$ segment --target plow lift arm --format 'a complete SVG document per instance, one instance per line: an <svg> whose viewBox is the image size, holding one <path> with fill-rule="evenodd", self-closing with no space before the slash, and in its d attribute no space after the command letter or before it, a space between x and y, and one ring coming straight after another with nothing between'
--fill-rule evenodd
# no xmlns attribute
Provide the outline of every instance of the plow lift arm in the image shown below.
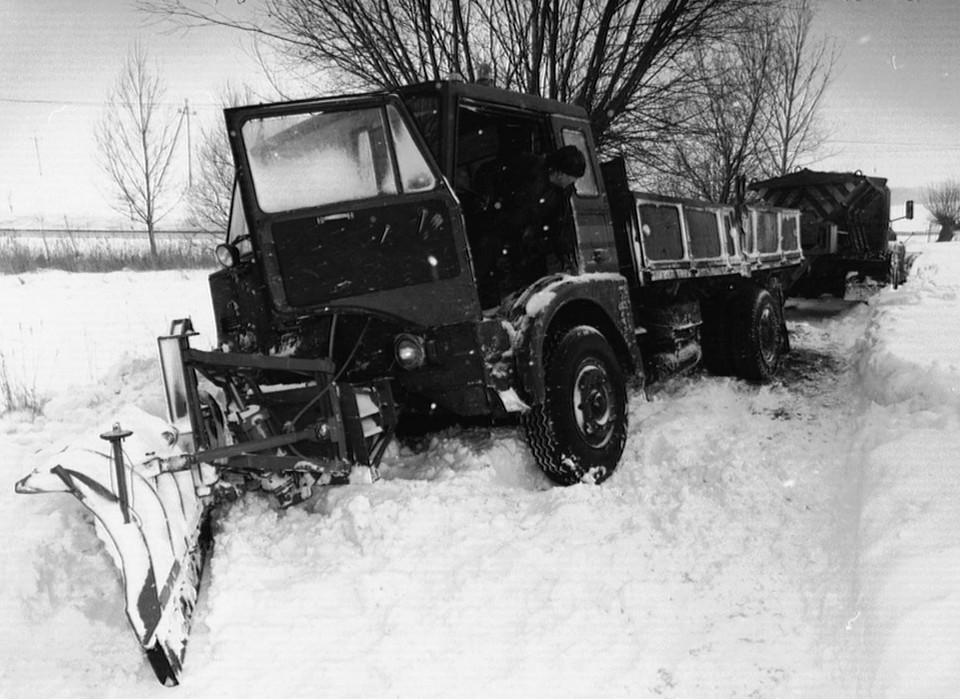
<svg viewBox="0 0 960 699"><path fill-rule="evenodd" d="M308 359L200 351L190 348L190 337L196 334L189 319L173 321L170 334L157 339L167 408L167 422L136 409L126 409L100 436L65 449L16 484L17 493L69 492L94 514L97 532L120 571L128 620L159 682L176 686L182 671L188 636L205 562L212 549L212 518L221 493L235 492L235 488L220 478L232 472L272 492L283 507L310 497L312 486L352 480L372 481L396 425L397 416L389 381L380 379L362 387L340 382L333 362L326 358ZM287 372L307 379L295 388L264 391L255 378L263 372ZM199 387L200 376L223 392L223 405ZM278 426L270 407L296 412L292 419ZM309 412L314 419L297 426Z"/></svg>

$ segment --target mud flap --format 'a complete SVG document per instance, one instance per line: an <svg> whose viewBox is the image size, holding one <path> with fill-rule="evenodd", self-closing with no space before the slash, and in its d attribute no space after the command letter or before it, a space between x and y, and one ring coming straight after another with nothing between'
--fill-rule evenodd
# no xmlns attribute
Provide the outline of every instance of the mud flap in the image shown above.
<svg viewBox="0 0 960 699"><path fill-rule="evenodd" d="M202 571L211 546L210 519L212 496L198 497L193 471L159 472L159 459L178 455L177 447L171 447L164 435L172 430L167 423L136 409L126 409L117 420L130 433L119 446L122 455L120 469L114 462L111 444L95 436L64 450L16 484L17 493L67 492L73 494L94 515L97 533L120 571L128 620L161 684L177 685L184 659L189 628L195 610Z"/></svg>

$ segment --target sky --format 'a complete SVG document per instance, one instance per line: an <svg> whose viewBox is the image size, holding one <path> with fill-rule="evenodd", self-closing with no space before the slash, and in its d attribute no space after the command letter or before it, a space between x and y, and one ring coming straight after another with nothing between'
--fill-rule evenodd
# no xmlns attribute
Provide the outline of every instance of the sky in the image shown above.
<svg viewBox="0 0 960 699"><path fill-rule="evenodd" d="M213 124L220 118L218 97L226 83L251 82L267 89L248 42L236 33L219 29L173 30L138 11L135 0L0 0L0 225L93 226L115 216L106 204L109 188L95 159L92 130L131 44L138 39L160 65L168 88L167 107L177 119L189 99L192 137L197 135L201 124ZM960 5L956 0L820 0L814 33L836 43L841 55L821 113L832 135L824 158L810 166L820 169L855 171L888 178L898 203L898 191L914 195L919 187L960 176ZM188 155L184 142L176 164L185 171ZM220 0L221 5L240 6L242 0Z"/></svg>
<svg viewBox="0 0 960 699"><path fill-rule="evenodd" d="M139 40L160 69L167 89L164 107L176 120L189 100L191 142L194 146L201 127L222 118L219 95L228 83L256 82L261 73L247 43L234 33L211 28L186 32L138 12L135 0L0 0L0 156L4 165L0 174L0 225L7 221L58 227L96 225L114 215L106 203L109 187L95 158L93 130L132 44ZM177 164L183 173L187 165L186 139L182 140Z"/></svg>
<svg viewBox="0 0 960 699"><path fill-rule="evenodd" d="M816 34L836 40L841 52L834 80L825 97L823 119L833 135L827 147L833 154L815 165L823 169L855 170L889 179L890 187L915 188L952 178L960 178L960 4L954 0L822 0L814 27Z"/></svg>

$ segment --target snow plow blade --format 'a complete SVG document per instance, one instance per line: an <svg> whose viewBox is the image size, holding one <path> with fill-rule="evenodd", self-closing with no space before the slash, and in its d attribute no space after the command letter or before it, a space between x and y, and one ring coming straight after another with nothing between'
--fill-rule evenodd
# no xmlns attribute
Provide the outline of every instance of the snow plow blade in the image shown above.
<svg viewBox="0 0 960 699"><path fill-rule="evenodd" d="M372 482L396 427L397 413L389 381L376 379L365 385L336 382L333 361L195 350L191 348L192 323L185 319L173 321L170 334L157 338L167 413L166 421L129 406L110 427L65 450L15 484L18 493L66 492L72 494L93 514L97 533L120 571L127 618L161 684L178 685L205 562L212 549L211 517L218 501L235 497L243 488L258 487L271 492L280 508L309 499L314 487L343 482ZM257 375L269 371L293 373L304 380L291 387L261 387ZM223 396L219 401L204 388L215 386ZM273 411L289 415L279 422Z"/></svg>
<svg viewBox="0 0 960 699"><path fill-rule="evenodd" d="M15 484L17 493L67 492L73 495L94 515L97 535L102 540L121 574L127 617L160 683L170 686L178 683L205 561L211 547L210 524L211 495L197 495L210 490L196 482L200 470L160 471L160 461L177 455L172 428L164 421L132 408L124 411L116 422L100 436L62 450L45 466L37 469Z"/></svg>

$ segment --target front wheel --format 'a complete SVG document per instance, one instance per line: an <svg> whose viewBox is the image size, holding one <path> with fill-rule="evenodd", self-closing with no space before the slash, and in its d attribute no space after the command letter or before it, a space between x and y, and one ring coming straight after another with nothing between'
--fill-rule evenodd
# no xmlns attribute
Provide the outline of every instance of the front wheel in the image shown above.
<svg viewBox="0 0 960 699"><path fill-rule="evenodd" d="M600 483L612 474L618 463L626 441L627 423L625 382L621 367L606 338L597 330L588 326L577 326L562 334L548 351L546 359L546 400L531 409L523 418L527 440L539 465L550 478L563 485L585 482Z"/></svg>

